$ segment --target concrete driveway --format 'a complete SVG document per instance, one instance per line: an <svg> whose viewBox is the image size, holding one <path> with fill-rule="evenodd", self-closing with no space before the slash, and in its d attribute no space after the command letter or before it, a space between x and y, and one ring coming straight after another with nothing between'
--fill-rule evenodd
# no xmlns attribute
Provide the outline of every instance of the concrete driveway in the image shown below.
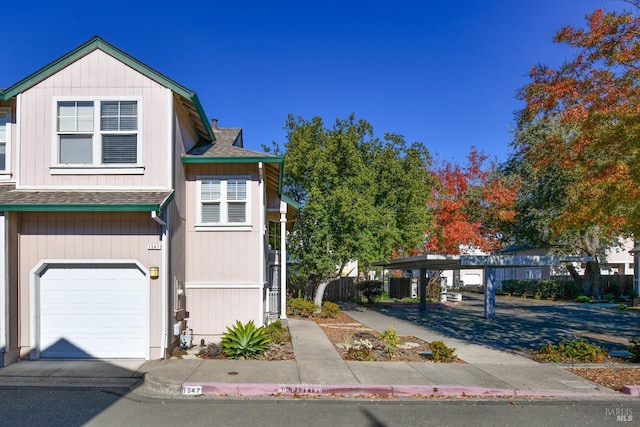
<svg viewBox="0 0 640 427"><path fill-rule="evenodd" d="M498 296L496 300L496 319L488 320L483 317L483 295L464 293L463 302L456 305L428 304L426 312L419 312L417 305L388 304L377 308L385 314L422 325L442 335L492 347L497 349L515 351L537 349L549 343L556 343L569 339L582 338L604 347L610 351L626 351L629 339L640 337L640 310L620 311L615 309L616 304L582 304L546 301Z"/></svg>

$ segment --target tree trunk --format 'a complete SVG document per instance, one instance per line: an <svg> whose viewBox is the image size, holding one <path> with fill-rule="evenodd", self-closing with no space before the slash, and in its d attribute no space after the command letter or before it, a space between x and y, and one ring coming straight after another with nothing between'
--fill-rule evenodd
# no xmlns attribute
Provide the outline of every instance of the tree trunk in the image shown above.
<svg viewBox="0 0 640 427"><path fill-rule="evenodd" d="M319 284L314 297L314 303L317 305L316 312L317 313L321 312L322 302L325 290L331 281L330 279L323 281Z"/></svg>
<svg viewBox="0 0 640 427"><path fill-rule="evenodd" d="M585 295L590 296L597 299L601 299L601 279L599 263L598 261L588 261L586 265L585 273L584 284Z"/></svg>
<svg viewBox="0 0 640 427"><path fill-rule="evenodd" d="M576 283L577 286L581 289L583 289L583 279L572 264L568 264L566 267L569 273L573 279Z"/></svg>

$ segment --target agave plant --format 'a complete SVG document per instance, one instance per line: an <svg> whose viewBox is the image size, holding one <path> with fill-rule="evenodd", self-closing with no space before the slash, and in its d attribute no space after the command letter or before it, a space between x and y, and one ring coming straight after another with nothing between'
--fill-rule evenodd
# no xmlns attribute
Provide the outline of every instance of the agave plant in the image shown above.
<svg viewBox="0 0 640 427"><path fill-rule="evenodd" d="M242 359L259 357L265 351L269 348L270 339L263 327L256 328L255 324L250 320L245 326L239 321L232 327L227 327L227 332L223 334L221 342L225 355L234 359Z"/></svg>

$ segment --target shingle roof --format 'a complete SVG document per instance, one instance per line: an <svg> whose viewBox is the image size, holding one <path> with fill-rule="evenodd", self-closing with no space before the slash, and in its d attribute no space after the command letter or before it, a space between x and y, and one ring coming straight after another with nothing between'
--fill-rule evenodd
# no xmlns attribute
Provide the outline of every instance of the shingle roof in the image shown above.
<svg viewBox="0 0 640 427"><path fill-rule="evenodd" d="M0 189L0 211L152 211L163 210L172 199L173 191L96 191L74 190L16 190L14 184L1 184Z"/></svg>
<svg viewBox="0 0 640 427"><path fill-rule="evenodd" d="M214 128L214 133L216 141L212 144L198 144L183 156L183 162L214 161L218 158L227 160L232 159L252 161L267 161L280 162L282 157L276 156L261 152L245 149L242 143L242 128Z"/></svg>

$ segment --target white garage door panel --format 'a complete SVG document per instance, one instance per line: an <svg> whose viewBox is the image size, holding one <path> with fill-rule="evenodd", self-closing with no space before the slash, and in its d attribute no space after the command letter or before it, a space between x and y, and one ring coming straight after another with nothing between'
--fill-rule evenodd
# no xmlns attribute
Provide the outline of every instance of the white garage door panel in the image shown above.
<svg viewBox="0 0 640 427"><path fill-rule="evenodd" d="M147 358L148 319L148 299L147 282L143 273L136 266L120 266L116 267L98 266L55 266L47 269L40 279L40 348L42 357L75 358Z"/></svg>

